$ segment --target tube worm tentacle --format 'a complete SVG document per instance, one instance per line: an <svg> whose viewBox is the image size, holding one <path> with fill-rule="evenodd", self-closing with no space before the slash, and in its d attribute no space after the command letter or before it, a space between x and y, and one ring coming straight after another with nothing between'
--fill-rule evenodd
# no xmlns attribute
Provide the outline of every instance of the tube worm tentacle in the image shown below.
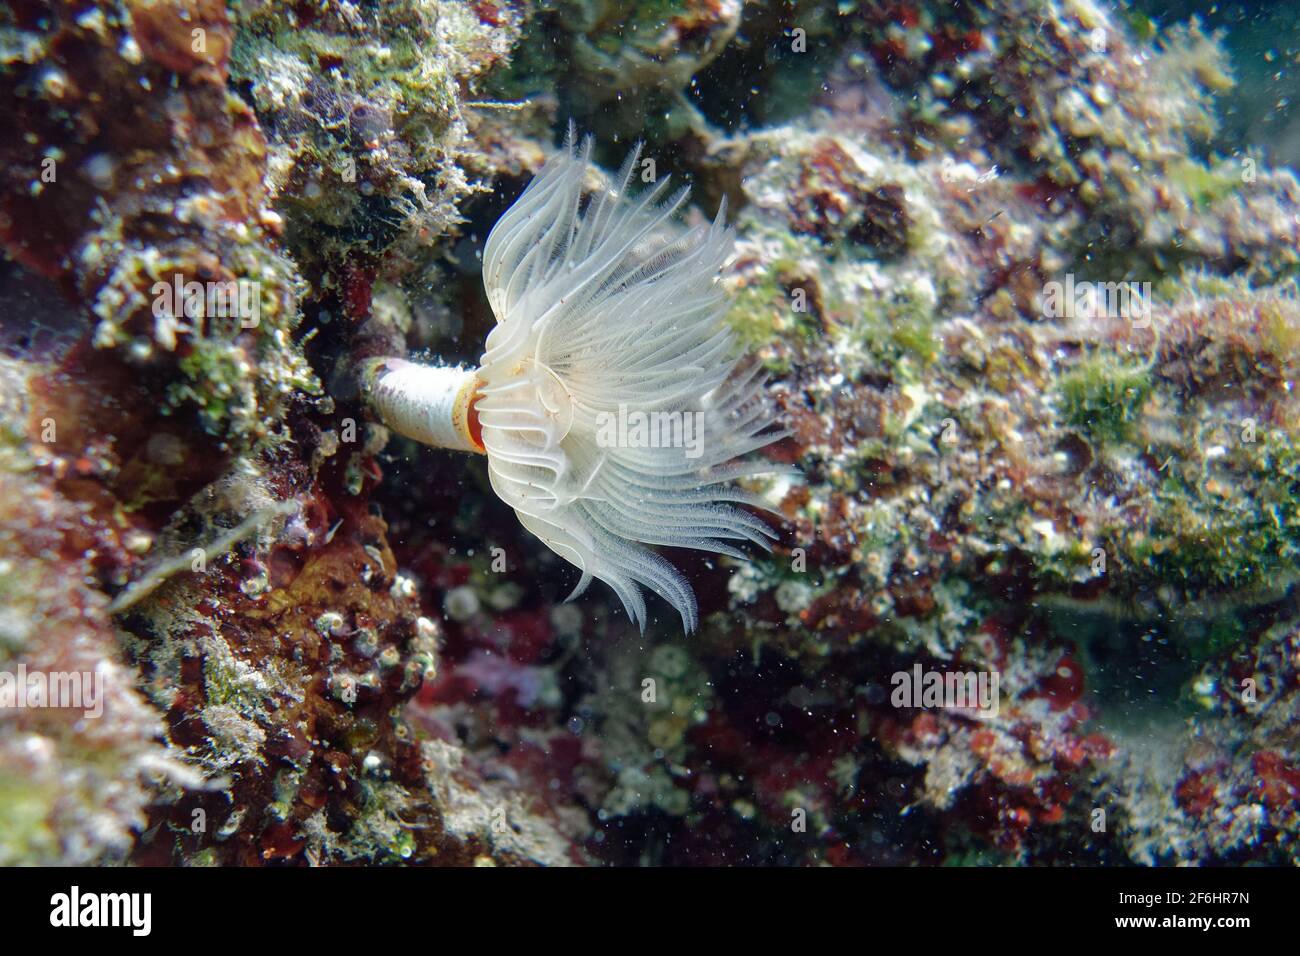
<svg viewBox="0 0 1300 956"><path fill-rule="evenodd" d="M695 595L682 573L649 546L685 547L741 557L735 541L767 548L777 533L742 505L772 512L759 496L734 482L766 474L793 474L793 468L745 457L784 436L766 399L766 380L756 362L740 357L725 317L729 300L718 279L733 246L723 207L712 222L685 229L674 219L689 190L669 194L666 179L637 195L632 187L639 151L634 149L613 184L583 198L589 170L590 138L576 149L572 129L564 149L550 159L489 234L484 253L484 283L496 320L478 370L421 366L398 359L377 359L365 375L369 402L384 422L403 435L432 445L486 453L491 484L527 529L582 572L572 600L596 577L610 585L642 630L648 617L641 588L654 590L677 610L688 633L699 625ZM671 440L647 440L646 422L668 426Z"/></svg>

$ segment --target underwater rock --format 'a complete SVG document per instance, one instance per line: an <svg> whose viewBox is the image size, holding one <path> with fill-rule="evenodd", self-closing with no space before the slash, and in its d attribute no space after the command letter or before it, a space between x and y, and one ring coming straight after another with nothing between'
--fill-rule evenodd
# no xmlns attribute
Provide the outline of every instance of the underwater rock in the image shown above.
<svg viewBox="0 0 1300 956"><path fill-rule="evenodd" d="M582 864L1295 863L1300 762L1294 726L1300 553L1300 303L1294 287L1300 196L1294 173L1214 141L1216 98L1232 81L1219 40L1195 23L1157 29L1093 0L871 4L406 2L380 5L48 0L0 12L0 155L11 172L0 195L0 546L0 670L104 675L103 716L53 708L0 711L0 863L275 864ZM676 554L700 599L701 633L683 642L653 606L645 640L606 597L561 603L577 576L520 530L482 470L391 436L365 418L356 373L369 357L423 352L474 363L492 319L478 276L482 239L554 148L570 117L591 128L603 164L643 137L652 172L691 178L698 222L728 198L738 251L725 277L736 336L763 359L788 436L769 452L800 475L747 483L787 519L774 555L749 561ZM996 713L895 704L891 691L915 672L999 677Z"/></svg>

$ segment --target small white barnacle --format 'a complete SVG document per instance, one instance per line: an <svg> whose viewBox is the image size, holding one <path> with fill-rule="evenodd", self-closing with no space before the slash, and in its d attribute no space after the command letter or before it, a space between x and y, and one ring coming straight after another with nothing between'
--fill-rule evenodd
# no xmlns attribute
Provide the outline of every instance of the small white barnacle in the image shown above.
<svg viewBox="0 0 1300 956"><path fill-rule="evenodd" d="M772 512L765 500L737 485L739 479L791 469L747 456L787 433L775 425L759 364L740 355L724 318L728 302L718 278L734 245L721 208L714 220L688 229L675 219L690 190L683 188L666 199L667 179L637 194L632 187L640 150L635 148L612 183L584 197L592 140L575 149L572 130L564 148L548 161L487 237L482 276L496 320L478 369L431 367L397 359L374 359L363 376L368 400L389 428L427 444L486 453L492 486L529 531L582 572L570 601L598 577L617 593L632 620L644 629L647 614L641 587L657 592L678 611L688 634L699 625L696 598L684 575L650 546L684 547L744 557L734 542L748 541L768 549L776 534L765 521L741 506Z"/></svg>

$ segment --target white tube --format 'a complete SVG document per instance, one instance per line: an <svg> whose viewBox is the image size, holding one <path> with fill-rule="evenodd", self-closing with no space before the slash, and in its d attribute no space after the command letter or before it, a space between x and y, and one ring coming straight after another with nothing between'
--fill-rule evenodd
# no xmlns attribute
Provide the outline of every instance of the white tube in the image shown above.
<svg viewBox="0 0 1300 956"><path fill-rule="evenodd" d="M477 429L471 428L472 404L478 384L477 370L451 367L426 366L399 359L388 358L376 362L367 378L369 401L387 427L403 435L430 446L483 453L484 449L476 438Z"/></svg>

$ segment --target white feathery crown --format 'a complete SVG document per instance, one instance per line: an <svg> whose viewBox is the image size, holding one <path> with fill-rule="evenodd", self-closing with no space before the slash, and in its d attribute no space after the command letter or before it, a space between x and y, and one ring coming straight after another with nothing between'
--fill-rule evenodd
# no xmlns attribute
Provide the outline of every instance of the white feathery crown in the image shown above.
<svg viewBox="0 0 1300 956"><path fill-rule="evenodd" d="M592 146L589 137L575 150L572 126L564 148L548 161L487 237L483 280L498 323L486 340L477 406L493 489L515 509L524 526L583 573L571 600L598 577L616 591L632 620L644 630L647 617L642 585L659 594L679 612L687 634L699 626L696 598L684 575L647 545L691 548L742 557L736 541L768 547L777 534L762 520L737 504L773 511L760 497L735 485L736 479L791 470L764 460L737 460L787 434L774 426L759 365L737 357L733 335L724 321L728 298L717 280L734 244L722 207L713 221L687 229L674 219L690 191L684 187L664 201L667 179L636 195L631 189L640 149L634 148L611 187L600 188L582 202ZM601 441L601 428L628 410L691 417L700 432L696 447Z"/></svg>

